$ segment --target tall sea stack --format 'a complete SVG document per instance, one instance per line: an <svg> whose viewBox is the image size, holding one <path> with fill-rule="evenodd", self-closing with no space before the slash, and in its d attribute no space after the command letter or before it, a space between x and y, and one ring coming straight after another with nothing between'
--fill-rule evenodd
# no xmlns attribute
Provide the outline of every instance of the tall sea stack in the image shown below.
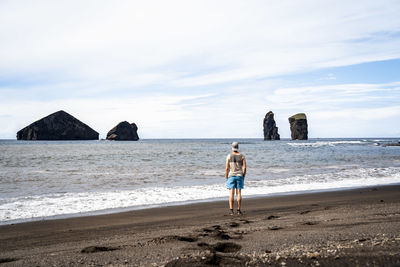
<svg viewBox="0 0 400 267"><path fill-rule="evenodd" d="M126 121L122 121L124 122L121 122L107 133L107 140L128 141L135 141L139 140L139 137L137 133L138 128L136 124L134 123L130 124L130 123Z"/></svg>
<svg viewBox="0 0 400 267"><path fill-rule="evenodd" d="M303 113L298 113L288 118L290 124L291 136L292 140L307 140L308 138L308 131L307 118L305 114Z"/></svg>
<svg viewBox="0 0 400 267"><path fill-rule="evenodd" d="M274 119L274 113L271 111L269 111L265 116L263 123L264 135L264 140L280 140L280 136L278 133L278 127L276 127L276 123Z"/></svg>
<svg viewBox="0 0 400 267"><path fill-rule="evenodd" d="M66 112L62 110L51 114L33 123L17 132L17 139L20 140L98 140L100 134L94 130L87 125L82 122Z"/></svg>

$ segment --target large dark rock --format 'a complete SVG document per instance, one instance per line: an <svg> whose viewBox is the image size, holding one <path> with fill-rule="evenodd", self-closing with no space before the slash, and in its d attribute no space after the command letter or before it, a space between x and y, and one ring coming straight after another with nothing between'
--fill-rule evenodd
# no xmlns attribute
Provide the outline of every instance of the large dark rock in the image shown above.
<svg viewBox="0 0 400 267"><path fill-rule="evenodd" d="M124 122L121 122L107 133L107 140L111 140L130 141L135 141L139 140L139 137L137 133L138 128L135 123L130 124L130 123L126 121L122 121Z"/></svg>
<svg viewBox="0 0 400 267"><path fill-rule="evenodd" d="M265 116L263 123L264 133L264 140L280 140L280 136L278 133L278 127L276 127L276 123L274 119L274 113L271 111L269 111Z"/></svg>
<svg viewBox="0 0 400 267"><path fill-rule="evenodd" d="M17 139L20 140L98 140L99 136L99 133L95 131L87 125L77 119L71 115L61 110L39 120L33 123L17 132Z"/></svg>
<svg viewBox="0 0 400 267"><path fill-rule="evenodd" d="M305 114L303 113L298 113L288 118L289 120L292 140L307 140L308 138L308 129L307 118Z"/></svg>

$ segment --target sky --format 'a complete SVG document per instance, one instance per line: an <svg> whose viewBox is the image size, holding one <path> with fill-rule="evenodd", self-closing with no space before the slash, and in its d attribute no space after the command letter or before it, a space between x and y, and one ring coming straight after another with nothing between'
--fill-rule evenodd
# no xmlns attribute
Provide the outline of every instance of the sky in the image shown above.
<svg viewBox="0 0 400 267"><path fill-rule="evenodd" d="M59 110L64 110L99 132L101 138L105 138L108 131L123 120L138 124L140 138L263 138L263 118L268 111L273 111L281 138L290 138L288 117L297 113L307 113L309 138L376 137L400 137L400 0L324 1L262 1L210 0L86 1L16 1L0 0L0 139L15 139L17 131L37 120Z"/></svg>

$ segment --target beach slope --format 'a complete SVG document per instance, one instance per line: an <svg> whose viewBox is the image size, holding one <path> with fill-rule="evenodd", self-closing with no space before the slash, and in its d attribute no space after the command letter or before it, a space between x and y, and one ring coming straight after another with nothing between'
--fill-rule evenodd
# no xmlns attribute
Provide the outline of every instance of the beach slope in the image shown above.
<svg viewBox="0 0 400 267"><path fill-rule="evenodd" d="M5 266L111 266L115 265L138 266L271 266L301 266L305 265L318 266L364 266L368 265L391 266L400 263L400 185L388 186L339 191L245 199L243 207L245 215L227 216L227 202L214 202L140 210L114 214L24 223L0 226L0 265Z"/></svg>

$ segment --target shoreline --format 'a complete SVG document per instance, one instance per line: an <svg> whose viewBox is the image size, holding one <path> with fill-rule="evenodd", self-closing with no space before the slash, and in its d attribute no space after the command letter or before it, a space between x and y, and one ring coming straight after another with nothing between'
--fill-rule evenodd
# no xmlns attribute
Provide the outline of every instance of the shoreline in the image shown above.
<svg viewBox="0 0 400 267"><path fill-rule="evenodd" d="M206 202L177 206L162 207L101 215L52 220L45 220L0 226L0 262L7 266L37 265L41 266L56 265L97 265L108 266L117 265L140 266L202 266L206 264L240 266L245 264L281 266L283 261L289 265L316 264L337 266L367 263L386 266L400 263L400 185L391 185L326 192L253 198L245 198L243 204L244 216L227 216L227 201Z"/></svg>
<svg viewBox="0 0 400 267"><path fill-rule="evenodd" d="M109 215L134 211L151 209L160 208L165 208L170 207L191 205L205 203L222 202L226 202L225 197L217 197L219 198L214 198L194 200L177 202L173 202L160 204L153 204L145 206L137 206L121 208L116 208L76 213L68 214L61 214L43 217L28 218L11 220L7 221L0 222L0 226L11 225L19 224L24 223L36 222L52 220L59 220L76 218L98 216L105 215ZM263 198L286 196L305 195L319 193L341 191L355 190L360 189L367 188L380 187L393 186L400 185L400 183L393 183L389 184L384 184L361 186L344 187L325 189L320 189L306 190L282 192L272 193L268 194L248 195L242 195L244 201L252 199Z"/></svg>

